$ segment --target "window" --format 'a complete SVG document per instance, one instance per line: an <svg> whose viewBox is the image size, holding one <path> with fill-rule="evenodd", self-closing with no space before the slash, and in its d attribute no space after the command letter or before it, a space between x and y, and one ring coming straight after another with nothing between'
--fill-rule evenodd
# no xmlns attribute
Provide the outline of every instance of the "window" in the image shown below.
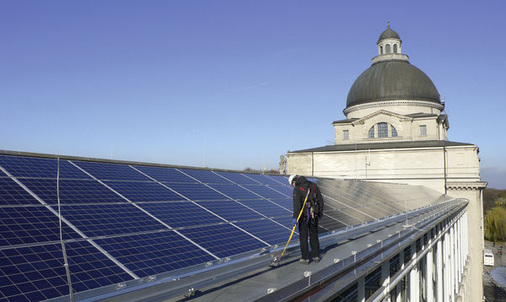
<svg viewBox="0 0 506 302"><path fill-rule="evenodd" d="M388 137L388 124L383 122L377 124L378 128L378 136L379 138L383 138Z"/></svg>
<svg viewBox="0 0 506 302"><path fill-rule="evenodd" d="M383 46L380 46L380 54L383 54Z"/></svg>
<svg viewBox="0 0 506 302"><path fill-rule="evenodd" d="M391 137L398 137L398 134L395 127L393 126L391 126Z"/></svg>
<svg viewBox="0 0 506 302"><path fill-rule="evenodd" d="M427 136L427 130L426 125L420 125L420 136Z"/></svg>
<svg viewBox="0 0 506 302"><path fill-rule="evenodd" d="M375 137L379 138L398 137L398 135L397 131L395 127L385 122L381 122L371 127L368 132L368 138L375 138Z"/></svg>
<svg viewBox="0 0 506 302"><path fill-rule="evenodd" d="M343 130L343 140L349 140L349 130Z"/></svg>
<svg viewBox="0 0 506 302"><path fill-rule="evenodd" d="M374 138L374 126L372 126L369 131L368 136L368 138Z"/></svg>
<svg viewBox="0 0 506 302"><path fill-rule="evenodd" d="M393 52L396 53L397 53L398 49L397 51L397 44L394 44L393 48Z"/></svg>

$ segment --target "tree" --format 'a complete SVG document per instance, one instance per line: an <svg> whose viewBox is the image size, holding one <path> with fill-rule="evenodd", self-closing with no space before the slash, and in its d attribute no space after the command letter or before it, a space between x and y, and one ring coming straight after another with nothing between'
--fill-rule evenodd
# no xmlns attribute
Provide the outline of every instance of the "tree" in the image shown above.
<svg viewBox="0 0 506 302"><path fill-rule="evenodd" d="M503 201L502 206L500 205L493 208L489 211L485 217L485 238L490 241L494 242L501 241L505 241L506 237L506 201Z"/></svg>

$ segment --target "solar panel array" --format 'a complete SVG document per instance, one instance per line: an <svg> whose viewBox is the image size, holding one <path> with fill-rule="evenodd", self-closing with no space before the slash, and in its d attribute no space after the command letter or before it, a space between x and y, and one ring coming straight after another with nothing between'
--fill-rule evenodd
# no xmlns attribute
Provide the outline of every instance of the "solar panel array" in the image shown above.
<svg viewBox="0 0 506 302"><path fill-rule="evenodd" d="M69 295L69 288L64 263L63 242L68 260L73 292L82 292L164 273L200 267L204 264L250 253L256 253L271 246L285 243L292 229L292 188L288 185L286 176L172 167L38 156L37 157L0 154L0 301L38 301ZM321 231L332 231L394 214L438 201L442 196L422 190L415 192L407 186L398 186L341 181L321 180L320 184L326 203L325 216L320 223ZM296 234L292 242L297 242Z"/></svg>

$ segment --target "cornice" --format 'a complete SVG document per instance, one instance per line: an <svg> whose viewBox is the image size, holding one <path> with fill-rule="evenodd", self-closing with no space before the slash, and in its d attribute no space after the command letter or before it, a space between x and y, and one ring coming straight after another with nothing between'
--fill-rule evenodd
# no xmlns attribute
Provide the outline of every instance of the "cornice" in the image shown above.
<svg viewBox="0 0 506 302"><path fill-rule="evenodd" d="M429 101L419 100L393 100L385 101L377 100L379 101L374 101L367 103L354 105L350 107L344 108L343 112L346 116L350 113L355 111L373 108L383 107L391 105L400 105L417 106L421 106L433 108L442 111L445 107L441 104Z"/></svg>
<svg viewBox="0 0 506 302"><path fill-rule="evenodd" d="M477 181L475 182L448 182L446 185L447 189L456 190L460 190L458 191L465 190L478 190L485 189L488 184L489 183L481 181Z"/></svg>

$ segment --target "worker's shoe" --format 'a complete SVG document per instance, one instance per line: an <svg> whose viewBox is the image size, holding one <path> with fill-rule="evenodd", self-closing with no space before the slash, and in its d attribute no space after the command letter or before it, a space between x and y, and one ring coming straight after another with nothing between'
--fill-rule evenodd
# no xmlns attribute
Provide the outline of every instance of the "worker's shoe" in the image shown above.
<svg viewBox="0 0 506 302"><path fill-rule="evenodd" d="M309 263L309 259L305 259L301 258L299 261L300 263L308 265Z"/></svg>
<svg viewBox="0 0 506 302"><path fill-rule="evenodd" d="M313 260L316 264L317 263L320 261L320 258L318 257L314 257Z"/></svg>

